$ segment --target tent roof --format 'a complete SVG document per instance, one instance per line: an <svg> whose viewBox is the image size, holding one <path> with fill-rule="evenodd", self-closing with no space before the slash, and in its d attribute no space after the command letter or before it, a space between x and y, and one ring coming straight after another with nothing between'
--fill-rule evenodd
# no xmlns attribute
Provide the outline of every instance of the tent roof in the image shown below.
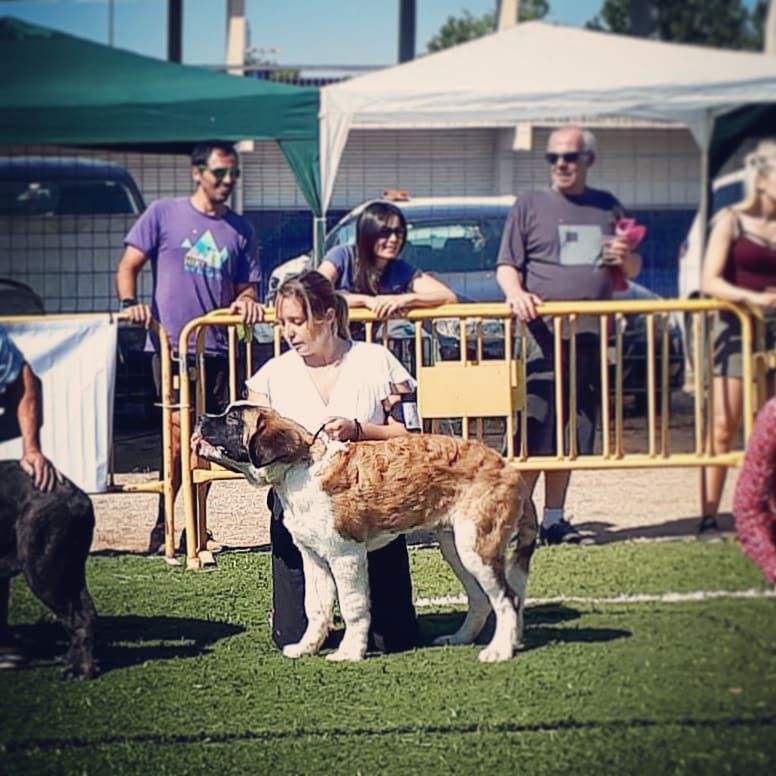
<svg viewBox="0 0 776 776"><path fill-rule="evenodd" d="M776 56L662 42L537 22L528 22L416 60L324 88L324 114L334 109L351 111L359 124L397 119L404 121L435 121L519 119L523 117L548 118L567 115L622 114L623 110L656 116L730 103L759 102L764 95L776 101Z"/></svg>
<svg viewBox="0 0 776 776"><path fill-rule="evenodd" d="M2 114L0 144L154 144L189 143L215 137L226 139L318 140L318 90L243 78L150 58L16 20L8 16L0 19L0 102Z"/></svg>
<svg viewBox="0 0 776 776"><path fill-rule="evenodd" d="M611 115L673 120L689 126L704 149L708 144L714 117L742 105L776 102L776 56L654 41L538 22L528 22L405 64L324 87L321 92L321 170L325 203L330 197L342 150L351 126L388 126L421 124L498 126L533 120L548 120Z"/></svg>

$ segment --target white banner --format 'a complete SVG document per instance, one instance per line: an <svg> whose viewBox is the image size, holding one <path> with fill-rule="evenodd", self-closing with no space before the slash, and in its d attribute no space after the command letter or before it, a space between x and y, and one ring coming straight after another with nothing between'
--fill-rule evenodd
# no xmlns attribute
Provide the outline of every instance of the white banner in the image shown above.
<svg viewBox="0 0 776 776"><path fill-rule="evenodd" d="M116 360L117 325L109 314L87 318L42 318L33 322L6 324L10 336L42 383L43 405L43 422L40 434L42 450L58 469L86 492L93 493L106 491L112 440L112 425ZM19 459L22 453L21 438L0 442L0 459Z"/></svg>

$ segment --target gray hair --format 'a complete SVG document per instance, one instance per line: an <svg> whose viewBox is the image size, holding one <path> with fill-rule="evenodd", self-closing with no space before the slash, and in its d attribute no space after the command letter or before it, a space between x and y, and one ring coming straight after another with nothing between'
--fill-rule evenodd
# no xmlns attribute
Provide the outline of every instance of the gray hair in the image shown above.
<svg viewBox="0 0 776 776"><path fill-rule="evenodd" d="M594 157L597 156L597 143L595 135L591 130L575 125L564 125L553 130L550 134L548 141L556 134L563 131L576 130L582 135L582 151L589 154Z"/></svg>

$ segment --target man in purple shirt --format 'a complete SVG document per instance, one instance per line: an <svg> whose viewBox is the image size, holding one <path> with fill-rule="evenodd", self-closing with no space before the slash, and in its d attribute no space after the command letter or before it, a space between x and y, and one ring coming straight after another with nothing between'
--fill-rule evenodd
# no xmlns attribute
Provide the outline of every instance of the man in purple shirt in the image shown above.
<svg viewBox="0 0 776 776"><path fill-rule="evenodd" d="M188 321L220 308L227 308L249 325L261 322L264 316L257 289L261 276L257 247L250 225L226 205L240 174L236 150L230 142L209 141L197 145L192 152L192 176L197 188L190 197L160 199L149 207L132 228L125 239L125 250L118 267L116 283L121 306L132 322L149 326L152 319L157 320L169 334L172 351L177 351L181 331ZM205 342L206 368L206 411L219 413L228 401L228 368L226 331L221 327L208 327ZM149 260L153 271L153 296L151 305L141 303L136 299L138 274ZM180 487L180 415L173 412L173 488L176 495ZM160 495L158 515L149 543L149 552L156 552L164 543L164 504ZM155 351L152 362L155 381L160 393L160 367L158 338L150 335L147 349Z"/></svg>
<svg viewBox="0 0 776 776"><path fill-rule="evenodd" d="M497 279L512 313L527 326L527 449L529 455L556 455L556 423L553 326L537 315L537 306L544 301L609 299L612 295L612 270L624 272L626 277L635 277L640 270L641 258L630 251L627 239L614 236L616 223L623 214L622 206L612 194L587 187L587 172L595 161L596 147L592 131L566 125L549 134L546 157L551 173L552 188L520 195L507 218L497 261ZM576 334L577 364L576 375L578 449L581 454L592 454L600 397L599 323L588 316L577 316ZM570 470L545 471L545 507L539 536L546 544L579 543L582 537L565 517L565 502L570 476ZM526 472L529 488L532 493L540 472ZM569 364L569 345L567 337L563 342L562 363ZM568 369L563 369L564 399L568 405ZM568 422L569 406L563 407L563 418Z"/></svg>

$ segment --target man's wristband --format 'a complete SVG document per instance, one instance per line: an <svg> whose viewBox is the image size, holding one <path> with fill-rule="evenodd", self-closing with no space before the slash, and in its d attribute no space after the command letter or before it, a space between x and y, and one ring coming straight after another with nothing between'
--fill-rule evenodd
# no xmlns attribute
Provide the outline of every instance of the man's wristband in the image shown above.
<svg viewBox="0 0 776 776"><path fill-rule="evenodd" d="M135 306L139 304L137 299L133 298L125 298L120 300L121 309L124 310L130 307Z"/></svg>

